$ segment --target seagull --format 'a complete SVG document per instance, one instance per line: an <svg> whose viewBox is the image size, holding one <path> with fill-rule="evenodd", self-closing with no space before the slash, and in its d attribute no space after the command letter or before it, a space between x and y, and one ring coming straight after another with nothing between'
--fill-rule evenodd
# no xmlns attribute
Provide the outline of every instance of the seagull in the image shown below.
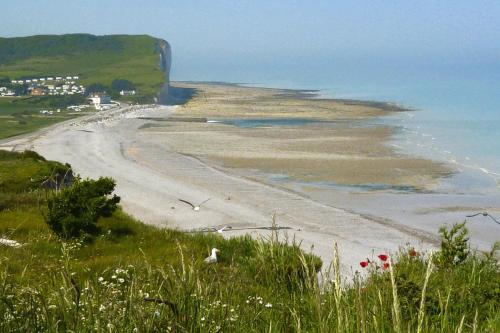
<svg viewBox="0 0 500 333"><path fill-rule="evenodd" d="M190 202L186 200L181 199L177 199L180 201L185 203L189 205L193 208L194 211L199 211L201 206L205 203L209 201L211 199L209 198L207 199L199 204L199 205L196 206Z"/></svg>
<svg viewBox="0 0 500 333"><path fill-rule="evenodd" d="M219 250L215 248L212 248L211 255L204 259L204 262L208 264L217 263L217 255L216 255Z"/></svg>
<svg viewBox="0 0 500 333"><path fill-rule="evenodd" d="M18 248L22 246L22 244L14 240L4 238L0 238L0 245L8 246L11 247Z"/></svg>
<svg viewBox="0 0 500 333"><path fill-rule="evenodd" d="M489 214L490 213L485 212L482 212L478 213L470 215L466 215L467 218L470 218L475 217L481 215L485 217L488 217L494 221L495 223L500 224L500 221L499 221Z"/></svg>
<svg viewBox="0 0 500 333"><path fill-rule="evenodd" d="M233 228L229 225L226 225L221 228L216 230L218 234L219 233L222 234L223 232L227 230L231 230Z"/></svg>

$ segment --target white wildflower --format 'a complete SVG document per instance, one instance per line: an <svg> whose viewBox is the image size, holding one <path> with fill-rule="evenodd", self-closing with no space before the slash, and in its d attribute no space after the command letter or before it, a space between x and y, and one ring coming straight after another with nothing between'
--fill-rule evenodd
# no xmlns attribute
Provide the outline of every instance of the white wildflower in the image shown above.
<svg viewBox="0 0 500 333"><path fill-rule="evenodd" d="M264 305L266 306L264 307L268 308L272 308L272 304L270 303L268 303Z"/></svg>

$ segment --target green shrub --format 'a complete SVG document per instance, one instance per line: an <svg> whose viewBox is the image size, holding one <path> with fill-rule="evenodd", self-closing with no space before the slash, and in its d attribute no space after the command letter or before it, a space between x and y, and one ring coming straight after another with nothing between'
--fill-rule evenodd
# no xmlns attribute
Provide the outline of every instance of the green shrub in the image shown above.
<svg viewBox="0 0 500 333"><path fill-rule="evenodd" d="M109 197L114 190L115 186L115 182L110 178L102 177L97 180L76 180L73 185L56 192L52 192L51 196L48 200L48 212L45 218L48 225L52 231L62 238L71 238L95 236L100 232L97 223L100 217L109 217L117 208L120 198L115 195Z"/></svg>
<svg viewBox="0 0 500 333"><path fill-rule="evenodd" d="M441 249L437 258L440 266L445 267L459 264L466 260L469 254L468 235L468 231L465 226L465 222L454 224L449 230L443 225L439 230L441 237Z"/></svg>

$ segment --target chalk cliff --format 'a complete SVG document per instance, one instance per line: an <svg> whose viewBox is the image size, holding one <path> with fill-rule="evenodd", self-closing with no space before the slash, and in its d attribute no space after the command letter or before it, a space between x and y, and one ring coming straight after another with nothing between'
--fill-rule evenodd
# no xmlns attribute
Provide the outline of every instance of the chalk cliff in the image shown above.
<svg viewBox="0 0 500 333"><path fill-rule="evenodd" d="M160 69L164 72L165 78L165 82L158 95L158 103L162 104L166 104L168 99L169 89L170 76L171 58L171 48L170 44L166 41L162 39L157 39L157 52L159 53Z"/></svg>

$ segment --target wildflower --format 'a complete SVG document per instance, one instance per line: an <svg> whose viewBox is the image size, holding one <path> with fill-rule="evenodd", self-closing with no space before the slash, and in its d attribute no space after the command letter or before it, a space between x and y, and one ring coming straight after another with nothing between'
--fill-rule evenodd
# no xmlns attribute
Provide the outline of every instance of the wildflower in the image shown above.
<svg viewBox="0 0 500 333"><path fill-rule="evenodd" d="M154 316L159 317L160 315L160 311L158 309L154 312Z"/></svg>
<svg viewBox="0 0 500 333"><path fill-rule="evenodd" d="M368 266L368 262L366 261L362 261L361 263L360 261L360 265L363 269L364 268Z"/></svg>
<svg viewBox="0 0 500 333"><path fill-rule="evenodd" d="M113 276L110 278L115 279L118 277L116 275L111 275Z"/></svg>
<svg viewBox="0 0 500 333"><path fill-rule="evenodd" d="M122 278L119 278L118 281L119 283L123 283L126 281Z"/></svg>
<svg viewBox="0 0 500 333"><path fill-rule="evenodd" d="M390 266L391 265L387 262L385 262L383 266L384 271L385 270L389 268Z"/></svg>
<svg viewBox="0 0 500 333"><path fill-rule="evenodd" d="M105 279L103 277L99 277L98 280L98 282L101 282Z"/></svg>
<svg viewBox="0 0 500 333"><path fill-rule="evenodd" d="M381 261L385 262L386 260L387 262L388 256L384 254L380 254L379 256L378 254L378 257Z"/></svg>
<svg viewBox="0 0 500 333"><path fill-rule="evenodd" d="M202 316L201 321L205 321L205 317L203 317Z"/></svg>
<svg viewBox="0 0 500 333"><path fill-rule="evenodd" d="M418 256L417 255L417 251L416 253L415 249L411 249L409 252L409 256L412 257Z"/></svg>
<svg viewBox="0 0 500 333"><path fill-rule="evenodd" d="M99 311L102 312L107 308L102 304L101 304L99 308Z"/></svg>
<svg viewBox="0 0 500 333"><path fill-rule="evenodd" d="M266 306L264 307L268 308L272 308L272 304L270 303L268 303L264 305Z"/></svg>

